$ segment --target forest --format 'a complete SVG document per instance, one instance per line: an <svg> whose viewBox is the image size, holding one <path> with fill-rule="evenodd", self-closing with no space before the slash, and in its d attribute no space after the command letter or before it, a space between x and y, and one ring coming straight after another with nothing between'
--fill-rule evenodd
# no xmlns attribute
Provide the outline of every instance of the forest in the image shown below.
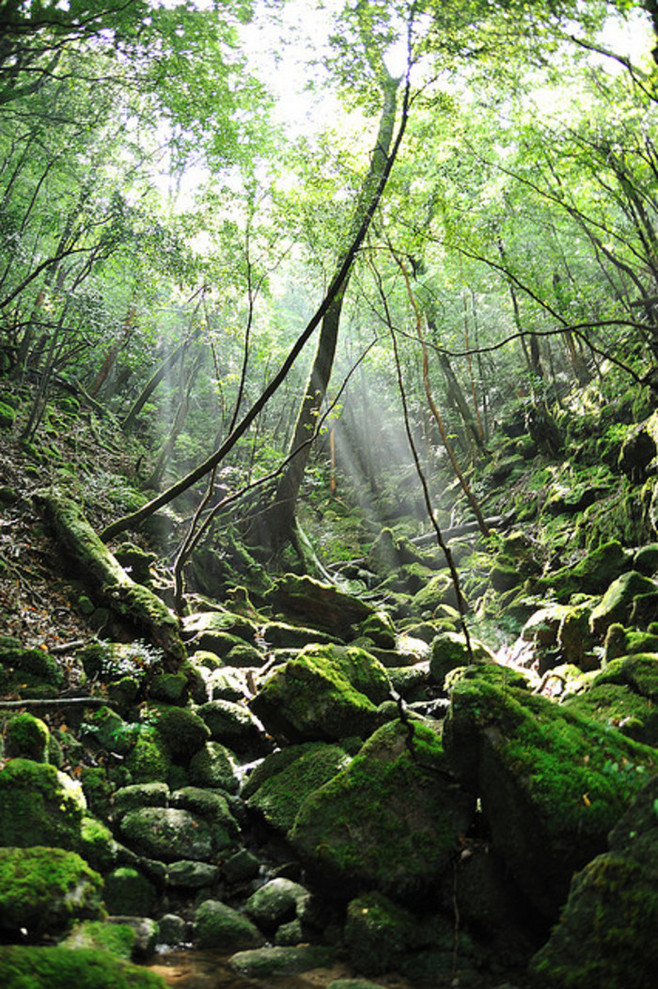
<svg viewBox="0 0 658 989"><path fill-rule="evenodd" d="M658 2L646 0L0 0L0 986L10 989L387 989L654 989L658 967L658 143Z"/></svg>

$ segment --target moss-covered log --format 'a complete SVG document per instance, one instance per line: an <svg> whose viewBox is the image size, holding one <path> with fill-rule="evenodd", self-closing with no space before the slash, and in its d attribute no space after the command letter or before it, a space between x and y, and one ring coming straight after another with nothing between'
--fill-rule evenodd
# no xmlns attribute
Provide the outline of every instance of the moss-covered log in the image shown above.
<svg viewBox="0 0 658 989"><path fill-rule="evenodd" d="M185 650L180 635L178 620L166 605L150 590L132 580L100 538L72 500L56 493L41 491L34 496L35 503L50 525L77 577L82 579L99 601L125 626L146 637L150 642L163 650L166 665L170 669L175 668L185 659Z"/></svg>

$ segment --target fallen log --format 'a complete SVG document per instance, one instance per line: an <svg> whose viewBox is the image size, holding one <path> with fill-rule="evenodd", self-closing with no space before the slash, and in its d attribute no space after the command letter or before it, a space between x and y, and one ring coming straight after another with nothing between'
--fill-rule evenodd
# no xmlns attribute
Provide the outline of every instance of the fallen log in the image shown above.
<svg viewBox="0 0 658 989"><path fill-rule="evenodd" d="M75 503L69 498L50 491L39 491L33 496L35 504L50 526L77 577L83 580L100 603L109 609L113 616L137 635L143 636L152 644L162 649L166 668L171 671L176 669L187 655L181 638L178 619L164 603L149 589L133 581L102 541Z"/></svg>

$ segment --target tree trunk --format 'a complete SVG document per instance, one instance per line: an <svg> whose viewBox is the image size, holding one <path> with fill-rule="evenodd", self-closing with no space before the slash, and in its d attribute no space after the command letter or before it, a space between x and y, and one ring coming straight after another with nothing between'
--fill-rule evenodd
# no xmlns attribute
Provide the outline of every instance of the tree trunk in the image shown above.
<svg viewBox="0 0 658 989"><path fill-rule="evenodd" d="M307 440L312 436L331 375L337 343L343 305L350 275L349 271L323 319L316 353L304 395L301 401L288 455L294 454L278 485L273 502L261 520L256 535L256 541L276 551L292 538L295 530L296 504L311 448ZM383 102L378 134L369 169L360 192L349 234L350 242L363 224L364 217L370 212L374 196L379 197L391 146L397 106L397 93L400 81L387 74L382 79ZM344 253L338 260L337 271L344 264Z"/></svg>

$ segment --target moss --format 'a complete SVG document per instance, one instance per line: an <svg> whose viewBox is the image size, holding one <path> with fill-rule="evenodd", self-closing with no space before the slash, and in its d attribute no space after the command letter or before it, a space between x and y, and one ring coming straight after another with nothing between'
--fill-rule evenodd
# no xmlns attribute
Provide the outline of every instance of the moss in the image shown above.
<svg viewBox="0 0 658 989"><path fill-rule="evenodd" d="M340 746L316 742L291 747L267 757L252 775L243 791L243 797L248 799L248 806L262 814L270 826L286 833L293 825L298 811L305 798L326 783L347 766L349 758Z"/></svg>
<svg viewBox="0 0 658 989"><path fill-rule="evenodd" d="M194 786L223 789L229 793L236 793L239 787L239 782L236 772L236 765L234 757L229 749L217 742L208 742L205 746L194 754L189 765L189 773L190 781Z"/></svg>
<svg viewBox="0 0 658 989"><path fill-rule="evenodd" d="M117 855L117 846L109 829L100 821L90 816L86 816L82 819L79 851L87 862L94 868L102 872L107 872L114 865Z"/></svg>
<svg viewBox="0 0 658 989"><path fill-rule="evenodd" d="M105 891L104 898L108 911L112 914L124 916L151 916L156 902L156 892L154 886L143 875L133 868L125 867L119 867L105 877Z"/></svg>
<svg viewBox="0 0 658 989"><path fill-rule="evenodd" d="M447 631L435 636L432 642L429 663L429 671L432 678L436 683L443 685L445 677L454 668L468 665L471 661L464 634ZM476 640L471 640L471 646L473 663L493 662L493 656L488 648Z"/></svg>
<svg viewBox="0 0 658 989"><path fill-rule="evenodd" d="M126 961L130 960L136 940L135 931L129 926L125 924L117 924L98 921L85 921L74 928L60 945L69 949L89 949L107 951L115 957Z"/></svg>
<svg viewBox="0 0 658 989"><path fill-rule="evenodd" d="M107 706L103 706L93 713L87 722L83 722L80 727L79 734L81 741L93 748L116 753L124 757L130 749L138 726L130 725L117 713Z"/></svg>
<svg viewBox="0 0 658 989"><path fill-rule="evenodd" d="M240 951L231 957L231 967L246 978L255 979L266 979L270 977L292 975L320 968L330 968L336 961L334 949L318 945L300 945L289 947L280 946Z"/></svg>
<svg viewBox="0 0 658 989"><path fill-rule="evenodd" d="M372 892L351 901L348 906L344 937L350 959L356 969L368 975L375 975L390 971L397 967L414 936L417 921L409 912L377 892Z"/></svg>
<svg viewBox="0 0 658 989"><path fill-rule="evenodd" d="M310 739L334 740L354 734L369 735L378 724L377 705L390 694L390 684L383 665L367 652L356 647L308 646L297 656L275 670L251 703L252 709L269 730L295 741Z"/></svg>
<svg viewBox="0 0 658 989"><path fill-rule="evenodd" d="M58 848L36 846L28 848L0 847L0 927L14 933L25 927L32 937L66 929L77 919L99 916L101 909L102 879L78 854Z"/></svg>
<svg viewBox="0 0 658 989"><path fill-rule="evenodd" d="M166 673L158 674L151 679L149 686L149 696L154 700L175 705L183 705L187 703L189 693L188 686L188 679L184 672Z"/></svg>
<svg viewBox="0 0 658 989"><path fill-rule="evenodd" d="M62 947L13 947L0 947L0 982L5 989L42 989L46 986L50 989L70 989L74 986L78 989L166 989L166 984L162 978L148 971L115 958L109 952L92 950L72 950Z"/></svg>
<svg viewBox="0 0 658 989"><path fill-rule="evenodd" d="M84 800L80 786L52 766L23 759L12 759L0 773L0 803L2 810L0 817L0 845L11 845L24 846L49 844L75 849L79 845L81 823L84 810Z"/></svg>
<svg viewBox="0 0 658 989"><path fill-rule="evenodd" d="M38 762L46 762L48 754L49 730L46 724L40 719L26 712L11 717L5 729L4 735L5 757L10 758L21 757Z"/></svg>
<svg viewBox="0 0 658 989"><path fill-rule="evenodd" d="M623 574L610 584L601 601L592 611L590 619L590 627L594 634L602 638L608 628L611 624L620 622L625 625L630 619L634 601L640 595L655 593L656 587L650 579L635 571L631 570Z"/></svg>
<svg viewBox="0 0 658 989"><path fill-rule="evenodd" d="M170 758L162 740L152 726L142 726L133 746L124 760L124 765L133 783L145 783L164 780L167 776L170 766Z"/></svg>
<svg viewBox="0 0 658 989"><path fill-rule="evenodd" d="M366 884L398 896L410 896L434 886L449 863L456 847L457 837L468 825L472 803L451 786L440 738L429 725L415 720L408 725L395 721L379 729L344 770L304 800L288 837L296 849L314 869L345 891Z"/></svg>
<svg viewBox="0 0 658 989"><path fill-rule="evenodd" d="M201 749L210 738L210 731L201 717L189 709L175 706L169 707L162 707L155 709L155 726L157 734L172 757L187 764L195 752Z"/></svg>
<svg viewBox="0 0 658 989"><path fill-rule="evenodd" d="M559 602L566 602L573 593L597 594L601 593L630 566L630 557L618 540L614 539L599 546L574 565L565 567L536 582L540 590L552 590Z"/></svg>
<svg viewBox="0 0 658 989"><path fill-rule="evenodd" d="M222 952L233 952L237 950L256 947L264 944L264 937L250 920L228 905L216 900L207 900L198 907L195 915L196 943L199 948L211 949Z"/></svg>
<svg viewBox="0 0 658 989"><path fill-rule="evenodd" d="M0 429L11 429L14 423L16 416L15 410L9 405L4 402L0 401Z"/></svg>

